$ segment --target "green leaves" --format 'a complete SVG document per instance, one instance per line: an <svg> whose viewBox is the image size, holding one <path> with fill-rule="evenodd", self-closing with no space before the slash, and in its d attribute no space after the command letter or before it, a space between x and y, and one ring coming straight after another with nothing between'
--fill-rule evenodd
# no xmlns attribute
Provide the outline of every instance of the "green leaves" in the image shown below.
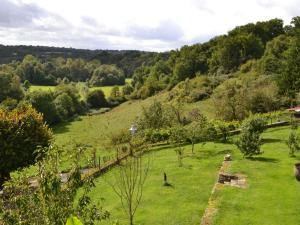
<svg viewBox="0 0 300 225"><path fill-rule="evenodd" d="M262 144L260 136L264 129L266 124L266 120L263 118L257 115L258 116L251 116L245 120L243 122L241 128L241 134L239 139L236 144L239 149L243 154L246 157L251 157L252 155L256 155L261 154L260 147L261 143Z"/></svg>
<svg viewBox="0 0 300 225"><path fill-rule="evenodd" d="M72 216L68 218L66 225L83 225L83 224L76 216Z"/></svg>

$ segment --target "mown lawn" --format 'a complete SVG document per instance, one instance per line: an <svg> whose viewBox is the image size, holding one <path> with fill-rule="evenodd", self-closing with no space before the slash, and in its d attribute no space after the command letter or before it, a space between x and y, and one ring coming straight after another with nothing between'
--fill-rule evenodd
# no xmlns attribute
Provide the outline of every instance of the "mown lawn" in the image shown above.
<svg viewBox="0 0 300 225"><path fill-rule="evenodd" d="M151 169L145 187L142 204L137 212L135 224L199 224L207 204L213 185L217 178L217 174L224 155L229 152L234 156L229 172L233 174L243 174L247 176L247 188L243 189L226 186L216 193L218 211L213 221L213 225L276 225L289 224L293 225L300 224L299 209L300 183L295 180L293 173L293 164L300 160L300 154L293 158L288 156L288 149L285 143L289 133L289 127L268 129L263 135L264 141L262 148L263 154L252 159L244 159L234 144L208 143L204 145L197 144L195 157L190 155L190 146L185 147L184 167L178 167L177 157L173 148L162 149L146 156L151 159ZM118 198L107 183L108 179L113 179L113 170L106 175L96 180L96 187L91 194L93 201L97 202L111 213L111 220L99 223L103 225L109 224L118 219L121 224L126 224L127 220ZM175 188L163 187L163 172L167 173L170 182Z"/></svg>
<svg viewBox="0 0 300 225"><path fill-rule="evenodd" d="M231 170L232 173L241 173L247 176L248 187L245 189L240 189L229 187L225 187L218 193L217 197L219 202L218 205L219 210L215 218L214 223L216 225L281 225L286 224L293 225L300 224L299 210L300 206L299 198L300 194L300 182L297 182L293 174L293 167L295 163L300 161L300 154L298 153L296 157L292 158L288 156L288 149L285 143L290 131L288 127L283 128L276 128L266 131L263 135L265 144L262 146L263 154L252 160L242 158L241 154L237 154L232 163Z"/></svg>
<svg viewBox="0 0 300 225"><path fill-rule="evenodd" d="M184 225L188 225L199 224L207 204L213 186L217 178L218 171L225 153L234 151L234 147L229 144L224 144L208 143L205 145L200 144L196 145L196 154L191 156L191 145L185 146L185 156L183 160L183 166L179 167L176 153L174 148L170 147L166 149L158 149L144 155L144 163L150 158L150 171L146 181L141 204L136 214L135 225L156 225L160 224L173 225L177 224ZM104 221L100 223L101 225L112 224L112 222L118 220L120 224L128 224L126 215L121 206L119 199L108 184L111 179L115 179L114 174L114 169L104 176L97 178L95 182L96 186L91 195L93 202L97 203L112 214L110 220ZM174 187L167 187L163 186L163 172L167 174L169 183Z"/></svg>

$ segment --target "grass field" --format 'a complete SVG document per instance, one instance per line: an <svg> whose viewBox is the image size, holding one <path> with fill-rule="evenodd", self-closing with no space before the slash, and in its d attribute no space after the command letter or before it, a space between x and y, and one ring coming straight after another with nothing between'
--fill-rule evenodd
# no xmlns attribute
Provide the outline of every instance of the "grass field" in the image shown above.
<svg viewBox="0 0 300 225"><path fill-rule="evenodd" d="M144 161L150 160L150 171L147 178L143 194L143 198L139 209L137 210L135 224L143 225L162 224L173 225L177 224L184 225L188 225L199 224L202 215L205 209L213 186L217 178L217 173L221 164L223 156L226 152L232 151L232 147L227 144L222 144L208 143L205 145L200 144L196 145L196 155L191 155L191 145L185 146L185 156L182 167L178 166L177 155L174 148L162 149L158 149L145 155ZM126 215L121 206L119 199L112 190L108 183L110 179L114 179L114 170L102 177L95 180L96 188L92 191L91 196L94 202L104 206L111 214L110 220L101 222L100 224L112 224L113 221L117 220L122 224L128 224ZM168 181L173 187L167 187L163 186L163 175L164 171L168 175Z"/></svg>
<svg viewBox="0 0 300 225"><path fill-rule="evenodd" d="M35 85L31 85L29 91L31 92L40 90L41 91L53 91L55 90L55 86L45 86Z"/></svg>
<svg viewBox="0 0 300 225"><path fill-rule="evenodd" d="M263 154L252 159L244 159L234 144L208 143L204 145L196 145L196 155L190 156L190 146L186 146L184 162L184 167L178 167L176 154L173 147L158 150L144 156L151 158L151 164L150 173L146 183L143 200L136 214L136 224L181 224L199 224L215 181L223 157L226 152L231 152L233 159L229 172L233 174L242 174L247 176L247 188L243 189L226 186L216 193L218 211L213 220L213 225L263 225L300 224L300 218L298 213L300 206L298 199L300 192L300 183L296 181L293 175L293 164L300 160L299 152L294 158L288 156L288 149L285 143L290 132L289 127L268 129L263 135L264 141L262 148ZM163 93L147 99L126 102L104 114L89 116L83 116L75 121L58 125L53 129L57 146L72 146L76 143L88 144L97 150L97 156L104 156L114 154L107 146L107 141L110 134L122 129L129 129L130 125L137 120L141 112L142 107L148 106L155 100L167 102L167 93ZM126 216L117 197L105 180L113 178L113 170L106 175L97 179L95 188L91 194L92 200L111 212L111 220L99 223L103 225L110 224L117 219L122 224L126 224ZM185 105L185 111L197 107L210 118L215 117L209 99L201 102ZM170 182L175 188L163 187L163 172L167 173Z"/></svg>
<svg viewBox="0 0 300 225"><path fill-rule="evenodd" d="M248 187L245 189L240 189L229 187L222 189L218 195L219 202L218 205L219 210L215 219L214 225L248 224L255 225L275 225L288 224L293 225L300 224L299 210L300 206L299 198L300 194L300 183L296 181L293 175L293 167L294 163L299 162L300 158L299 152L296 157L292 158L288 156L288 148L284 141L288 138L289 128L275 128L269 130L263 134L265 144L261 147L264 153L253 160L245 159L239 154L236 155L231 167L231 173L241 173L247 176Z"/></svg>
<svg viewBox="0 0 300 225"><path fill-rule="evenodd" d="M71 146L76 143L81 144L87 144L91 146L97 150L97 157L112 154L107 149L108 140L110 135L120 130L125 129L129 129L132 123L136 122L141 113L143 107L149 106L154 100L158 100L166 102L167 95L166 93L162 93L154 97L148 98L145 100L139 100L129 101L122 104L108 112L104 114L95 115L91 116L82 116L75 121L66 123L62 123L58 125L53 128L55 139L56 144L59 146ZM198 105L186 105L186 110L190 110L191 108L198 107L204 112L207 108L207 102L203 102Z"/></svg>
<svg viewBox="0 0 300 225"><path fill-rule="evenodd" d="M42 90L43 91L53 91L55 90L55 86L44 86L36 85L32 85L29 90L32 91ZM109 97L111 90L114 86L104 86L102 87L94 87L90 88L90 90L94 90L101 89L104 93L106 97ZM131 83L132 81L132 79L131 78L127 78L125 82L127 83ZM123 87L121 86L120 86L118 87Z"/></svg>
<svg viewBox="0 0 300 225"><path fill-rule="evenodd" d="M208 143L204 145L198 144L196 148L196 153L193 157L190 153L190 145L185 146L185 157L183 161L183 167L178 167L177 157L172 147L162 149L144 157L151 159L151 168L145 188L141 205L136 214L136 224L192 224L199 224L204 211L213 186L216 181L218 171L224 155L229 152L234 156L230 169L230 173L247 175L247 188L243 189L226 186L216 193L218 211L214 219L213 225L263 225L300 224L299 212L300 203L298 199L300 192L300 183L296 181L293 175L293 164L300 160L299 152L294 158L288 156L288 149L285 142L289 133L289 127L268 129L263 135L264 142L262 149L265 153L252 159L244 159L234 144ZM123 211L118 198L106 182L113 177L113 171L96 180L96 187L91 194L92 200L111 212L111 220L99 223L104 225L109 224L118 219L121 224L126 224L126 215ZM167 173L170 182L175 188L163 187L163 172Z"/></svg>

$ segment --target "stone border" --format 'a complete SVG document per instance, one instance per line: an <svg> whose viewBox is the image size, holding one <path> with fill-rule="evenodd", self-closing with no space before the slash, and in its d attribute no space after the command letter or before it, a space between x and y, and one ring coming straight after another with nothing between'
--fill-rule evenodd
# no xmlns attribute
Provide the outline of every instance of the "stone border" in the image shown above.
<svg viewBox="0 0 300 225"><path fill-rule="evenodd" d="M223 162L218 174L218 179L214 185L209 199L208 204L202 217L200 225L208 225L212 224L214 216L215 216L218 210L217 206L218 204L218 200L216 194L216 193L226 186L229 186L241 188L247 188L246 177L247 176L239 174L235 175L231 175L227 174L227 172L230 166L231 162L231 157L230 155L226 155Z"/></svg>

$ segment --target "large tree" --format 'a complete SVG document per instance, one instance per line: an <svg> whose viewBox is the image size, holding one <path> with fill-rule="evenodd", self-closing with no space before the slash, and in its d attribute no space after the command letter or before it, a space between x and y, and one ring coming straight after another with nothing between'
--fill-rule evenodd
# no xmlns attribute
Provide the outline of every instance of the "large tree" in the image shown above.
<svg viewBox="0 0 300 225"><path fill-rule="evenodd" d="M118 68L114 65L102 65L95 69L92 76L90 80L90 84L93 86L98 86L117 85L124 85L125 83L125 78L123 72Z"/></svg>
<svg viewBox="0 0 300 225"><path fill-rule="evenodd" d="M299 31L299 35L294 38L292 42L291 46L287 52L286 56L286 60L284 64L282 73L278 78L278 82L281 92L285 94L291 98L295 98L296 94L300 89L300 39L299 37L300 33Z"/></svg>

